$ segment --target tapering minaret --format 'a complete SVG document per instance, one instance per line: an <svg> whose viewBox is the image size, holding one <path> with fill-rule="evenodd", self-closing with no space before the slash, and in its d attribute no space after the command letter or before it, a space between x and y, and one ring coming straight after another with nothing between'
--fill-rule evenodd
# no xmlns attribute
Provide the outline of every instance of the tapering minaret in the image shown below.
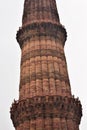
<svg viewBox="0 0 87 130"><path fill-rule="evenodd" d="M67 34L65 28L61 25L58 13L57 11L56 2L55 0L25 0L24 6L24 10L22 22L22 26L17 33L17 40L19 43L21 50L22 53L21 58L21 68L20 79L19 96L19 100L14 102L12 105L11 110L11 119L12 119L15 130L79 130L79 126L82 114L82 108L79 100L74 98L74 97L71 93L71 89L67 70L67 66L64 51L64 46L67 36Z"/></svg>

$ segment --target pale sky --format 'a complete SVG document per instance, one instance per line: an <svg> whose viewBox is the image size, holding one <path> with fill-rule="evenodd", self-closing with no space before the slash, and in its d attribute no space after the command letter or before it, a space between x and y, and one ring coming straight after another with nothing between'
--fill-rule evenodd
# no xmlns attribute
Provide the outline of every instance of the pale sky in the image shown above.
<svg viewBox="0 0 87 130"><path fill-rule="evenodd" d="M9 110L10 112L10 107L14 99L18 99L19 84L20 78L20 60L21 52L18 44L15 37L16 37L16 33L18 29L21 25L22 16L23 10L23 6L24 0L4 0L0 2L0 91L0 130L15 130L11 121L10 118ZM57 0L58 10L60 17L61 22L65 27L67 29L68 37L65 47L66 60L67 60L69 76L71 85L72 93L76 96L74 97L79 97L80 100L82 104L83 110L83 116L81 121L80 130L87 130L87 56L87 6L87 0Z"/></svg>

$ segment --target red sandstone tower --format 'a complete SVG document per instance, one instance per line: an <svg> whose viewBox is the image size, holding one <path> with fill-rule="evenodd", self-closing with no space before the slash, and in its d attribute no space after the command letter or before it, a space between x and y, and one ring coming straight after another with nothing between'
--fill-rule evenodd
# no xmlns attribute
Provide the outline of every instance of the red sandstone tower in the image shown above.
<svg viewBox="0 0 87 130"><path fill-rule="evenodd" d="M58 14L55 0L25 0L24 7L24 11L23 15L22 26L17 33L17 40L19 43L22 52L21 63L20 85L19 92L19 100L14 102L12 105L11 110L11 118L13 122L13 124L16 130L79 130L79 126L82 114L82 110L81 105L79 100L74 98L71 93L71 89L68 76L67 70L67 66L65 57L64 52L64 45L66 40L67 34L65 28L61 25Z"/></svg>

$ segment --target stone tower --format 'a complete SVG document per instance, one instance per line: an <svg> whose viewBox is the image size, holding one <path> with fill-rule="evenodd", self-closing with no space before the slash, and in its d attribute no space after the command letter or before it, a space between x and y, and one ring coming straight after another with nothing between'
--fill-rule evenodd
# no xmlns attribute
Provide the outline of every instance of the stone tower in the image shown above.
<svg viewBox="0 0 87 130"><path fill-rule="evenodd" d="M21 59L21 68L20 79L19 96L19 100L14 102L12 105L11 110L11 118L13 122L13 124L16 130L79 130L79 126L82 114L82 110L81 105L79 100L74 98L74 97L71 93L71 89L68 76L67 70L67 66L65 57L64 52L64 46L67 36L67 34L65 28L61 25L58 13L57 11L56 2L55 0L25 0L24 7L23 17L22 22L22 26L17 33L17 40L20 46L22 54Z"/></svg>

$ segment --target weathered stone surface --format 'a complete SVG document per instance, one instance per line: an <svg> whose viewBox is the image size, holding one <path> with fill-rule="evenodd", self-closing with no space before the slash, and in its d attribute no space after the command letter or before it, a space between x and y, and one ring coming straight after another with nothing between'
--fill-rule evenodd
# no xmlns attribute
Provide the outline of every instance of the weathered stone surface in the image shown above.
<svg viewBox="0 0 87 130"><path fill-rule="evenodd" d="M10 111L13 124L16 130L79 130L79 126L82 114L82 109L81 104L79 100L74 98L71 93L71 89L67 70L67 65L65 56L64 51L64 47L67 36L66 29L61 25L58 14L55 0L25 0L24 7L24 11L23 15L22 26L17 33L16 37L21 49L22 54L21 55L21 64L20 79L19 96L19 100L13 103Z"/></svg>
<svg viewBox="0 0 87 130"><path fill-rule="evenodd" d="M33 23L23 27L19 29L19 31L17 33L17 41L18 41L21 48L22 48L23 44L28 40L32 40L31 39L35 40L37 36L38 40L39 39L42 37L52 37L61 42L62 45L63 43L63 47L64 46L67 36L67 34L65 29L60 23L59 25L50 23L51 22L43 22L39 23Z"/></svg>
<svg viewBox="0 0 87 130"><path fill-rule="evenodd" d="M24 6L23 21L22 19L23 26L27 26L25 25L30 24L33 22L37 22L38 23L43 21L45 22L49 21L50 22L58 24L60 22L59 17L57 10L57 9L56 5L55 0L31 0L33 1L29 0L25 0Z"/></svg>
<svg viewBox="0 0 87 130"><path fill-rule="evenodd" d="M80 119L82 115L81 110L82 109L81 106L80 101L77 99L65 97L59 96L55 96L55 95L53 96L42 96L38 97L28 98L24 100L19 101L15 101L12 105L11 112L11 118L13 121L14 126L17 127L24 123L25 122L33 120L35 121L34 123L35 127L37 124L36 122L40 123L39 122L38 120L40 120L42 123L43 128L40 128L45 130L44 124L43 120L48 119L45 125L51 129L50 122L52 126L52 127L56 128L60 127L58 125L58 121L60 118L61 128L62 129L64 129L66 125L67 128L67 121L69 126L70 124L70 122L77 125L77 127L80 123ZM37 130L38 130L38 128L34 129ZM71 125L70 128L72 127ZM75 128L74 125L73 127Z"/></svg>

